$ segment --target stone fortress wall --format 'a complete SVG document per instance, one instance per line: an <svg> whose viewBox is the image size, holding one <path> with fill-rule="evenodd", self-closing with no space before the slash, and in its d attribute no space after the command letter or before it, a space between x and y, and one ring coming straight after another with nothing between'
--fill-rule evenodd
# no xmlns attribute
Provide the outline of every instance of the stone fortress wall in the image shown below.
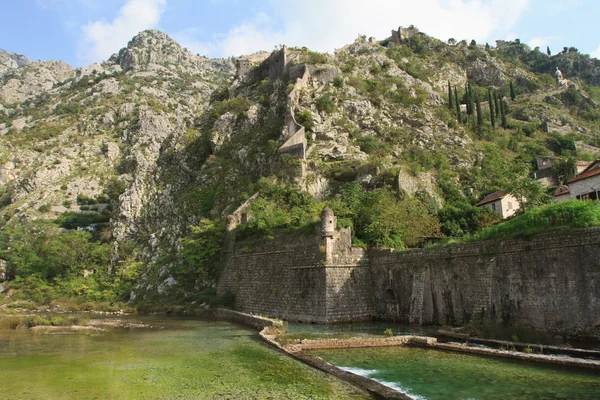
<svg viewBox="0 0 600 400"><path fill-rule="evenodd" d="M531 238L495 240L435 248L396 252L372 250L369 254L377 312L386 318L418 324L465 324L477 316L487 322L513 324L523 324L542 329L581 328L600 322L600 228L576 230L564 229L541 234Z"/></svg>
<svg viewBox="0 0 600 400"><path fill-rule="evenodd" d="M585 328L600 322L600 228L558 230L528 238L496 240L409 251L371 250L367 253L351 246L351 233L349 229L335 230L335 215L323 212L321 231L304 237L284 236L253 243L243 241L232 245L218 290L221 295L230 290L236 295L236 308L243 311L296 321L324 323L363 320L375 317L417 324L466 324L474 318L493 323L520 324L555 331Z"/></svg>
<svg viewBox="0 0 600 400"><path fill-rule="evenodd" d="M256 314L296 321L322 323L366 320L371 318L375 311L371 289L372 287L368 265L364 261L364 250L351 247L351 233L349 229L336 231L332 212L325 210L323 214L321 230L312 235L302 236L292 235L252 242L246 241L236 242L233 230L223 274L218 286L218 294L232 292L235 296L236 309Z"/></svg>

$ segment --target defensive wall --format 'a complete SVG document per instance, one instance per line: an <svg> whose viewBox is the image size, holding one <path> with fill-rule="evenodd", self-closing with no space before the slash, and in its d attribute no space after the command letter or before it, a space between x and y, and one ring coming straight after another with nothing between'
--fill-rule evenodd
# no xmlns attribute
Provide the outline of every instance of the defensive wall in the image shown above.
<svg viewBox="0 0 600 400"><path fill-rule="evenodd" d="M294 321L322 323L365 320L374 317L416 324L462 325L478 317L484 322L527 325L547 330L567 332L592 326L600 322L600 228L578 229L561 229L527 238L496 240L405 251L371 250L367 253L351 246L351 233L349 229L335 230L335 215L324 209L321 228L313 234L302 236L292 235L252 242L232 240L226 259L226 265L218 287L220 295L229 291L235 295L235 307L241 311Z"/></svg>
<svg viewBox="0 0 600 400"><path fill-rule="evenodd" d="M363 249L351 248L351 233L349 229L335 231L335 220L331 211L324 210L323 217L324 225L315 234L302 236L293 235L261 240L257 242L242 241L236 242L232 236L227 256L225 268L218 286L218 293L223 294L229 291L235 295L235 307L241 311L294 321L322 323L367 320L374 314L371 275L368 265L364 261ZM235 236L235 230L230 235Z"/></svg>
<svg viewBox="0 0 600 400"><path fill-rule="evenodd" d="M374 249L369 252L369 264L372 275L377 313L386 318L417 324L441 324L458 325L467 323L475 317L491 323L523 324L538 328L561 331L587 327L600 322L600 228L578 229L563 229L552 231L529 238L496 240L434 248L395 252Z"/></svg>

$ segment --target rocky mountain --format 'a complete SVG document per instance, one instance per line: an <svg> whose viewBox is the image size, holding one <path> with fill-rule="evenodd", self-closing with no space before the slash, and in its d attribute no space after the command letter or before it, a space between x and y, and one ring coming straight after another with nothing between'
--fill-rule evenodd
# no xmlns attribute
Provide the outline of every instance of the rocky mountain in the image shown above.
<svg viewBox="0 0 600 400"><path fill-rule="evenodd" d="M0 75L3 75L9 71L14 70L31 63L31 60L26 56L19 54L7 52L7 51L0 49Z"/></svg>
<svg viewBox="0 0 600 400"><path fill-rule="evenodd" d="M157 294L182 296L211 284L216 275L202 266L206 259L191 260L181 256L193 227L217 226L228 218L247 234L288 229L316 220L324 203L334 207L341 220L355 227L357 240L376 245L420 246L426 237L466 234L485 225L485 220L472 205L484 194L507 187L510 177L528 178L535 156L557 156L566 161L592 157L570 147L573 140L600 147L599 124L599 61L570 50L552 57L514 41L495 48L464 42L448 44L419 33L401 38L397 35L380 42L361 37L332 55L315 53L305 48L287 48L238 60L214 60L196 56L159 31L143 31L104 63L74 70L63 62L48 61L29 63L26 57L0 51L0 230L16 225L56 220L65 229L88 229L97 232L93 240L111 245L110 273L119 274L142 263L131 298L151 298ZM402 207L402 224L371 231L378 223L359 213L358 202L375 210ZM502 93L508 116L505 129L492 126L488 100L489 89ZM550 73L559 65L576 86L559 88ZM467 115L469 96L479 98L482 120ZM0 255L11 262L10 237L0 244ZM449 105L448 86L459 101L462 118ZM517 91L513 101L509 93L510 82Z"/></svg>

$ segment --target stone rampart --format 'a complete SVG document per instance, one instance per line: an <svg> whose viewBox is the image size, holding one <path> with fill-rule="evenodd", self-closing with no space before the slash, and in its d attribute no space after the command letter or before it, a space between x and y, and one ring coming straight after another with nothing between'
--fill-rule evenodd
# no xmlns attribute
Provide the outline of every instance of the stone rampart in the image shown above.
<svg viewBox="0 0 600 400"><path fill-rule="evenodd" d="M298 236L284 236L252 242L248 241L236 242L231 238L225 268L218 286L218 294L232 292L235 296L235 308L244 312L295 321L323 323L355 321L370 319L374 314L374 304L372 300L372 282L369 266L362 261L363 249L351 248L351 231L347 230L335 231L326 237L316 231L314 235ZM331 262L327 262L326 254L331 254Z"/></svg>
<svg viewBox="0 0 600 400"><path fill-rule="evenodd" d="M529 238L496 240L400 252L373 250L369 252L369 261L373 279L377 313L385 318L419 324L465 324L477 316L489 323L523 324L542 329L562 331L588 327L600 321L600 228L574 230L566 229L552 231Z"/></svg>

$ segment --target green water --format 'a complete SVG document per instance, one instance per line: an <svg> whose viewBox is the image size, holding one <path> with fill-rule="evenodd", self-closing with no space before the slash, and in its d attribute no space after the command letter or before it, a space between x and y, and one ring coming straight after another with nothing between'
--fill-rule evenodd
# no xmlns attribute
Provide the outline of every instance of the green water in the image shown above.
<svg viewBox="0 0 600 400"><path fill-rule="evenodd" d="M381 348L375 349L333 350L315 351L314 353L331 363L355 373L366 376L398 389L417 399L439 400L464 399L558 399L573 400L600 399L600 373L575 371L535 364L513 362L440 351L415 348Z"/></svg>
<svg viewBox="0 0 600 400"><path fill-rule="evenodd" d="M69 335L36 335L28 332L0 331L0 399L327 399L368 398L364 393L355 388L299 363L267 346L258 339L255 332L227 322L152 317L146 318L134 318L155 325L155 329L127 330L116 330L101 336Z"/></svg>

